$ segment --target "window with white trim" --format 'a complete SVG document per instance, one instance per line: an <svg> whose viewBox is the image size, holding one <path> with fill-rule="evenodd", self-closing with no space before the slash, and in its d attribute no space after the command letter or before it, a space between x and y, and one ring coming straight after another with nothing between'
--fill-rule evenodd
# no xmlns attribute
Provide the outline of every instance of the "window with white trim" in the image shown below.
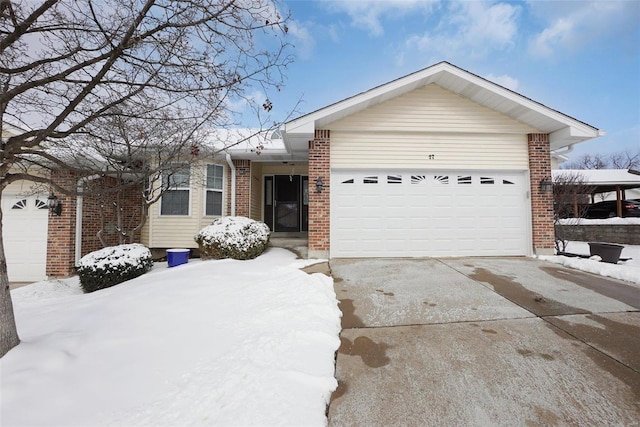
<svg viewBox="0 0 640 427"><path fill-rule="evenodd" d="M163 194L161 200L161 215L189 215L190 181L190 167L188 163L177 164L171 171L164 172L162 178L164 188L169 188Z"/></svg>
<svg viewBox="0 0 640 427"><path fill-rule="evenodd" d="M224 168L220 165L211 164L206 166L206 202L205 204L206 208L205 215L210 216L222 216L223 174Z"/></svg>

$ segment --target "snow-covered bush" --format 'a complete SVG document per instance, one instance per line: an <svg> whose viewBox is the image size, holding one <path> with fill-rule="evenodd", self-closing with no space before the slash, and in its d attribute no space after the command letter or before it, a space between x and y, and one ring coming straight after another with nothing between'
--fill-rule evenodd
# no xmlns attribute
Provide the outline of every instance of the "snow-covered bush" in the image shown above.
<svg viewBox="0 0 640 427"><path fill-rule="evenodd" d="M85 293L93 292L100 289L107 288L139 276L150 270L153 265L152 256L150 250L141 244L126 244L122 245L104 248L90 253L80 259L76 268L83 289Z"/></svg>
<svg viewBox="0 0 640 427"><path fill-rule="evenodd" d="M215 259L230 258L241 260L252 259L260 255L267 247L270 235L270 231L268 227L265 223L257 221L244 217L237 216L235 217L222 217L216 220L210 225L202 229L194 238L199 246L201 257L206 259L211 258Z"/></svg>

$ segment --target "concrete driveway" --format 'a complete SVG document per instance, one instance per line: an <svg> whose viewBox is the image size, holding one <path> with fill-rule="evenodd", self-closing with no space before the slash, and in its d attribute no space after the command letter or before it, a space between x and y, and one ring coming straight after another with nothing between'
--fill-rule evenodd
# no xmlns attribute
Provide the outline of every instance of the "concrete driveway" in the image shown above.
<svg viewBox="0 0 640 427"><path fill-rule="evenodd" d="M457 258L453 259L331 260L330 265L343 315L342 345L337 356L336 374L339 384L329 407L329 426L501 425L506 426L581 425L640 425L640 290L620 282L572 270L529 258Z"/></svg>

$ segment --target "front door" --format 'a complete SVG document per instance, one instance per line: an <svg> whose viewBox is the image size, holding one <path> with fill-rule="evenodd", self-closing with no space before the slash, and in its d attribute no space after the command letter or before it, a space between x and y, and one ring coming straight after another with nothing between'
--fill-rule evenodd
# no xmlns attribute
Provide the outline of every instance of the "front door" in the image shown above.
<svg viewBox="0 0 640 427"><path fill-rule="evenodd" d="M307 202L305 194L308 178L298 175L277 175L265 177L265 210L264 221L274 232L299 232L307 229Z"/></svg>
<svg viewBox="0 0 640 427"><path fill-rule="evenodd" d="M299 207L300 203L299 191L300 187L300 177L297 175L291 175L287 176L275 175L274 202L274 231L278 232L281 231L283 232L300 231L300 211Z"/></svg>

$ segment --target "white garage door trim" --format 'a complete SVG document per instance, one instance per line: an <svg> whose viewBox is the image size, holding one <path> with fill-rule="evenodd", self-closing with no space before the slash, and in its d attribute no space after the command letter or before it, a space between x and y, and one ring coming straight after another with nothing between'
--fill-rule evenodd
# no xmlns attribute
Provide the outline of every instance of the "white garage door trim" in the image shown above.
<svg viewBox="0 0 640 427"><path fill-rule="evenodd" d="M457 256L514 256L531 255L530 210L528 175L523 171L484 171L446 170L441 171L351 170L333 170L331 180L331 258L362 257L434 257Z"/></svg>
<svg viewBox="0 0 640 427"><path fill-rule="evenodd" d="M48 218L47 195L35 195L27 196L19 194L3 193L2 197L3 223L3 239L7 264L9 282L32 282L46 279L46 263Z"/></svg>

